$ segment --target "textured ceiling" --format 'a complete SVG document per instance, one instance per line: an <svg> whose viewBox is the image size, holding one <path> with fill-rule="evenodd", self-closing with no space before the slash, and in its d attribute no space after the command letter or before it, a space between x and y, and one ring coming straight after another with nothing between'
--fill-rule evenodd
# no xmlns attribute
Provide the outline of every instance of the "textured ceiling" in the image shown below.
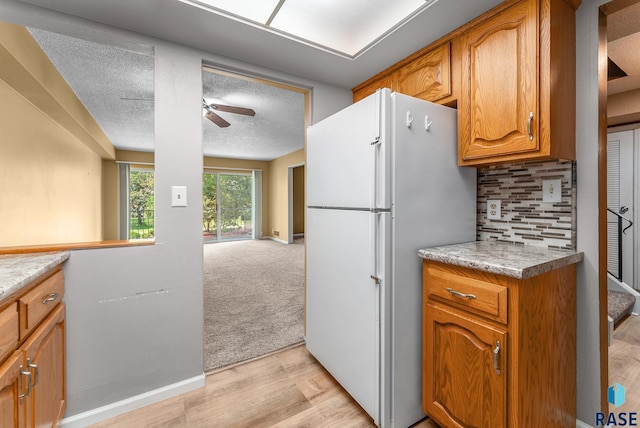
<svg viewBox="0 0 640 428"><path fill-rule="evenodd" d="M253 109L256 116L248 116L224 112L215 112L231 124L228 128L220 128L205 117L203 126L204 134L204 153L214 156L245 159L270 160L304 148L304 93L258 82L253 79L238 78L220 74L206 69L203 73L203 97L209 103L222 104Z"/></svg>
<svg viewBox="0 0 640 428"><path fill-rule="evenodd" d="M105 132L115 147L122 150L154 151L154 59L152 55L147 55L37 29L29 28L30 32L79 98ZM221 129L203 117L203 154L209 156L242 159L271 160L302 148L304 143L304 93L262 83L204 70L203 75L203 96L207 102L252 108L257 114L252 117L222 112L217 113L232 125Z"/></svg>
<svg viewBox="0 0 640 428"><path fill-rule="evenodd" d="M144 151L154 151L154 57L150 56L37 29L29 28L31 34L106 134L116 149Z"/></svg>

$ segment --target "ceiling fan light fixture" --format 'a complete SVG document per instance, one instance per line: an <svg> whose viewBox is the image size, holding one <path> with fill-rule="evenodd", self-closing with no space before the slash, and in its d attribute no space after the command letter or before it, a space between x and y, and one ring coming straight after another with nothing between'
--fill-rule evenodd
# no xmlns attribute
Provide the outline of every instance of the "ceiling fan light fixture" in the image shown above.
<svg viewBox="0 0 640 428"><path fill-rule="evenodd" d="M205 117L220 127L226 127L230 126L230 123L218 115L215 111L227 112L237 114L248 116L255 116L255 111L252 109L221 104L209 103L208 104L203 97L202 101L205 112Z"/></svg>

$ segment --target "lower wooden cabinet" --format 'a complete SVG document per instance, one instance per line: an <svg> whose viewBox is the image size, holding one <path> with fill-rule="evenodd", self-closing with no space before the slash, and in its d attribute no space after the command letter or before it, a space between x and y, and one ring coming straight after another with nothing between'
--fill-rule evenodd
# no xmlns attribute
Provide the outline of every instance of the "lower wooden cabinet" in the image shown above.
<svg viewBox="0 0 640 428"><path fill-rule="evenodd" d="M51 274L36 280L25 288L25 293L6 305L0 312L0 319L11 320L1 324L5 330L9 324L12 328L11 337L16 338L11 343L11 351L6 359L0 361L0 427L29 428L36 428L56 426L63 415L66 403L65 366L65 305L61 302L63 290L62 270L58 269ZM25 306L22 301L26 296L31 304ZM26 335L18 342L19 331ZM32 319L28 327L22 320ZM27 316L34 313L38 316ZM4 354L0 347L0 355ZM56 284L52 290L51 284ZM33 299L34 294L39 298ZM28 310L29 314L23 313Z"/></svg>
<svg viewBox="0 0 640 428"><path fill-rule="evenodd" d="M27 427L50 427L62 418L65 407L65 355L64 351L65 343L65 304L60 304L43 324L34 332L23 346L25 359L24 363L26 368L31 372L31 379L32 385L30 394L26 397Z"/></svg>
<svg viewBox="0 0 640 428"><path fill-rule="evenodd" d="M0 426L17 428L25 426L25 419L26 417L24 399L20 397L23 393L24 376L21 374L23 366L23 356L21 351L15 351L0 367Z"/></svg>
<svg viewBox="0 0 640 428"><path fill-rule="evenodd" d="M489 427L493 428L576 427L576 349L575 264L525 279L518 279L426 260L423 264L423 410L443 427Z"/></svg>
<svg viewBox="0 0 640 428"><path fill-rule="evenodd" d="M506 427L507 371L505 365L506 360L505 355L507 343L505 331L459 315L441 308L430 306L426 313L426 353L431 357L427 361L425 389L423 391L429 414L437 420L450 423L454 426L473 427Z"/></svg>

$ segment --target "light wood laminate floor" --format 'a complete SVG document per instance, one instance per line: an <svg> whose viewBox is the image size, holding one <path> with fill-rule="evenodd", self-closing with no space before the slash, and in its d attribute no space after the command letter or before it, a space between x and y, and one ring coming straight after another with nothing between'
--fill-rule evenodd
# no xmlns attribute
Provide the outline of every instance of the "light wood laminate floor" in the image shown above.
<svg viewBox="0 0 640 428"><path fill-rule="evenodd" d="M616 413L623 412L637 412L640 407L640 316L635 316L631 315L621 322L621 323L614 331L614 338L613 343L609 348L609 386L618 383L625 387L625 404L617 408L610 404L609 410Z"/></svg>
<svg viewBox="0 0 640 428"><path fill-rule="evenodd" d="M287 427L375 427L371 419L309 353L303 344L250 362L207 375L205 387L93 425L94 428L111 427L126 428L155 427ZM413 428L434 428L438 426L425 419Z"/></svg>

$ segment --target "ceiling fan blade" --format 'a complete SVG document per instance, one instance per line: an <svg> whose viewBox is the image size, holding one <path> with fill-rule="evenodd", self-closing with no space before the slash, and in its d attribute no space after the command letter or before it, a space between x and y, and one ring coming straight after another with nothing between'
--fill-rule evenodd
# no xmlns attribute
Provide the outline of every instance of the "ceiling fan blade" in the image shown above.
<svg viewBox="0 0 640 428"><path fill-rule="evenodd" d="M224 119L210 110L205 114L205 117L214 123L218 126L223 128L227 127L231 124Z"/></svg>
<svg viewBox="0 0 640 428"><path fill-rule="evenodd" d="M210 107L217 110L227 112L251 116L255 116L255 111L251 109L247 108L238 107L218 104L209 104Z"/></svg>

